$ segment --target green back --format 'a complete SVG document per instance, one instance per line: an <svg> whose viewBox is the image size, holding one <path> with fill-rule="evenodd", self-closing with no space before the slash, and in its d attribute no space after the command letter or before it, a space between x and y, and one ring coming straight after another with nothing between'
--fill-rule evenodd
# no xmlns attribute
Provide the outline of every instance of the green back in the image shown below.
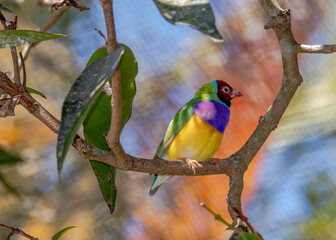
<svg viewBox="0 0 336 240"><path fill-rule="evenodd" d="M170 123L168 127L164 137L159 146L154 156L162 157L166 151L172 141L175 137L189 120L193 113L194 107L197 102L202 101L214 101L222 103L217 95L217 83L218 82L215 81L205 84L198 90L193 98L185 105L179 110L173 119Z"/></svg>

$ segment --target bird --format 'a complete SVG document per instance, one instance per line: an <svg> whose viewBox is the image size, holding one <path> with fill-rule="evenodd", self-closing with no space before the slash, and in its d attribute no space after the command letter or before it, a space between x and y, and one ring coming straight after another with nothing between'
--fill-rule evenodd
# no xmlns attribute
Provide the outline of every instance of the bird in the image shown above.
<svg viewBox="0 0 336 240"><path fill-rule="evenodd" d="M230 115L231 100L238 97L243 96L243 94L222 80L215 80L201 86L193 98L180 109L171 121L161 142L154 156L168 160L179 160L186 161L195 173L195 167L201 165L197 162L212 158L219 146L222 140L223 134L228 124ZM159 175L155 174L150 188L149 195L153 196L164 182L171 178L173 175Z"/></svg>

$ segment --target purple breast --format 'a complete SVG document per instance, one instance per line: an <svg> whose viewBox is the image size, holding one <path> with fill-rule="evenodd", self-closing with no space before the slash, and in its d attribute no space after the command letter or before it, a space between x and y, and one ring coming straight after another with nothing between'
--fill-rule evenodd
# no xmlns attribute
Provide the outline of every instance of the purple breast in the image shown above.
<svg viewBox="0 0 336 240"><path fill-rule="evenodd" d="M229 121L230 113L230 109L226 106L218 102L212 101L208 102L197 102L195 105L194 110L194 114L195 114L199 117L205 122L209 124L218 130L219 132L224 133L224 131Z"/></svg>

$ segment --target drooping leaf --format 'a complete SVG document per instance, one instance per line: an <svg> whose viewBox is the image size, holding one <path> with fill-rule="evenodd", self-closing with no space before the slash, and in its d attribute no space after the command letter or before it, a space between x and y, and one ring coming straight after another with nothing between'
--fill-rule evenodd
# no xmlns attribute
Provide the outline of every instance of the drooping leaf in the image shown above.
<svg viewBox="0 0 336 240"><path fill-rule="evenodd" d="M221 35L216 27L215 23L215 19L209 0L153 0L160 12L163 17L169 22L173 24L181 24L188 25L198 30L207 35L216 41L222 41L223 39Z"/></svg>
<svg viewBox="0 0 336 240"><path fill-rule="evenodd" d="M120 48L115 51L111 54L105 56L95 61L82 71L79 77L75 81L64 101L62 109L62 115L59 133L58 132L57 149L57 161L58 171L60 175L66 154L80 126L86 117L91 107L101 92L101 89L105 83L113 74L118 65L124 50L121 46Z"/></svg>
<svg viewBox="0 0 336 240"><path fill-rule="evenodd" d="M76 228L76 226L69 226L71 227L67 227L61 230L55 234L53 236L51 239L52 240L57 240L61 238L65 233L74 228Z"/></svg>
<svg viewBox="0 0 336 240"><path fill-rule="evenodd" d="M238 240L259 240L259 237L251 233L241 233L239 236Z"/></svg>
<svg viewBox="0 0 336 240"><path fill-rule="evenodd" d="M13 12L11 10L4 6L5 5L0 4L0 10L9 12Z"/></svg>
<svg viewBox="0 0 336 240"><path fill-rule="evenodd" d="M106 164L99 162L90 160L90 162L91 166L94 171L102 194L111 214L113 214L114 210L115 210L117 193L117 188L115 180L116 178L116 168L110 166Z"/></svg>
<svg viewBox="0 0 336 240"><path fill-rule="evenodd" d="M18 163L22 161L21 157L14 153L9 152L2 149L0 149L0 165L6 164L7 165L13 165Z"/></svg>
<svg viewBox="0 0 336 240"><path fill-rule="evenodd" d="M32 88L26 87L27 91L31 93L36 94L46 99L48 98L41 92Z"/></svg>
<svg viewBox="0 0 336 240"><path fill-rule="evenodd" d="M105 151L110 151L107 145L103 134L109 131L111 120L111 96L107 95L102 91L93 105L84 122L84 133L86 141ZM124 53L120 62L120 69L122 93L122 129L130 118L132 109L132 104L136 91L135 79L138 69L136 60L130 48L121 44L125 48ZM90 161L93 169L97 177L98 182L104 198L112 214L115 205L115 202L117 193L117 189L115 183L116 169L106 164L94 161ZM107 50L103 47L98 49L92 56L88 62L87 66L94 60L107 54Z"/></svg>
<svg viewBox="0 0 336 240"><path fill-rule="evenodd" d="M66 35L51 33L41 32L30 30L1 30L0 33L0 48L5 48L14 47L19 45L28 44L32 43L37 42L65 37L66 37Z"/></svg>
<svg viewBox="0 0 336 240"><path fill-rule="evenodd" d="M96 101L93 105L83 123L85 140L98 148L106 151L110 151L103 136L104 133L108 132L110 124L111 118L111 97L106 95L102 91L99 95ZM115 183L116 173L116 169L106 164L91 160L90 162L91 166L94 171L98 181L98 183L104 199L109 209L111 214L114 212L116 202L117 192L117 188ZM100 48L92 55L87 64L87 66L91 64L94 61L106 55L108 50L104 47Z"/></svg>

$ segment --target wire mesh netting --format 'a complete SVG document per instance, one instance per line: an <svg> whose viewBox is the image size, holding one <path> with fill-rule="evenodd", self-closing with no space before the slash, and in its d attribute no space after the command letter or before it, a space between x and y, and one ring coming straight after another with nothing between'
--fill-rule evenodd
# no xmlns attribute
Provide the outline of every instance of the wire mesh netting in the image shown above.
<svg viewBox="0 0 336 240"><path fill-rule="evenodd" d="M264 30L267 19L257 1L240 0L234 1L210 1L216 17L216 24L224 39L222 43L216 43L201 33L187 26L174 26L165 21L152 1L122 0L114 3L116 28L118 41L129 46L133 51L138 63L137 89L132 116L122 134L122 143L127 153L132 155L152 158L170 121L178 110L190 99L201 85L215 79L225 80L243 93L244 97L233 101L231 109L231 119L216 157L226 157L238 150L254 130L261 115L265 113L279 90L282 76L282 64L277 40L273 32ZM226 202L229 181L225 176L175 177L161 187L158 194L151 198L147 195L152 177L145 174L119 171L117 177L118 194L116 212L110 215L88 162L80 158L75 151L70 151L64 167L62 183L58 183L55 156L56 136L21 109L17 109L15 118L0 119L0 146L17 150L25 161L16 166L0 168L1 182L9 183L0 185L0 223L17 226L40 239L47 239L60 229L72 225L78 226L65 235L63 239L224 239L231 233L198 205L202 201L229 221ZM304 80L276 131L271 136L246 173L243 197L243 208L250 221L265 239L336 239L334 232L336 211L335 171L336 87L336 59L334 55L303 55L299 56L301 73ZM68 39L40 43L32 52L27 61L28 84L46 94L49 101L41 100L58 118L66 92L91 55L104 41L94 29L106 30L99 1L81 1L91 8L84 13L71 8L50 31L68 34ZM334 43L336 38L335 21L336 2L332 0L321 1L311 0L287 1L279 1L281 6L291 9L293 32L298 42L313 44ZM19 29L35 29L44 24L50 14L47 7L38 7L35 1L4 1L19 15ZM0 71L11 71L11 58L8 50L0 50ZM8 231L0 228L0 240L8 236ZM11 19L14 14L5 14Z"/></svg>

